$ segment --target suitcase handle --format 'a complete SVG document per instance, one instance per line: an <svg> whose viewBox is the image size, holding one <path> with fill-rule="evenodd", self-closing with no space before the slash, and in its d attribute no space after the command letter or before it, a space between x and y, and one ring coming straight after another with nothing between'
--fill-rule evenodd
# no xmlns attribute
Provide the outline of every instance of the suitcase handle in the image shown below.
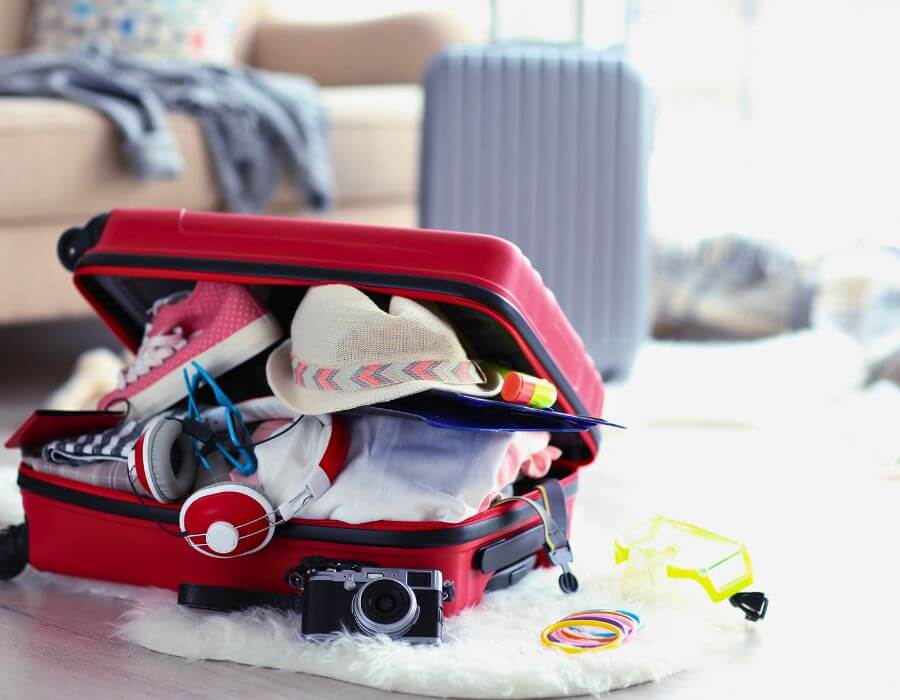
<svg viewBox="0 0 900 700"><path fill-rule="evenodd" d="M514 564L541 550L544 544L544 534L542 526L537 526L506 539L502 539L478 550L476 554L475 563L482 573L490 573L497 572Z"/></svg>
<svg viewBox="0 0 900 700"><path fill-rule="evenodd" d="M511 586L516 583L537 566L537 554L532 554L524 559L502 569L495 571L489 580L485 588L485 592L500 590Z"/></svg>

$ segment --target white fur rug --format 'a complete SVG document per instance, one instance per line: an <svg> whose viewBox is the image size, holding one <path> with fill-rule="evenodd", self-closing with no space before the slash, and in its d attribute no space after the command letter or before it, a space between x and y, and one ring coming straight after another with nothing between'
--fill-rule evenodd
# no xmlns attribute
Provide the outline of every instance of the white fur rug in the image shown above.
<svg viewBox="0 0 900 700"><path fill-rule="evenodd" d="M96 593L133 598L136 603L119 630L125 638L153 650L194 659L219 659L322 675L379 688L433 696L535 698L598 693L665 677L684 669L715 663L720 654L737 655L748 642L765 642L767 621L752 626L727 604L711 605L691 583L625 580L612 564L611 537L620 529L657 512L694 521L750 543L760 587L766 591L766 569L777 567L776 537L758 526L765 522L742 487L750 474L761 479L794 467L798 484L811 475L804 460L785 465L776 455L783 449L808 459L823 474L841 468L852 455L854 472L880 479L897 477L898 446L889 422L900 413L900 392L891 384L861 390L862 358L856 347L836 335L800 334L775 340L727 346L649 345L642 353L629 384L611 388L606 415L629 425L629 431L607 434L600 461L583 473L574 527L575 569L583 586L577 595L565 596L556 588L556 572L534 572L512 589L488 595L481 606L446 622L444 645L438 648L412 647L380 640L344 638L326 646L306 644L297 636L298 620L275 611L226 616L179 609L172 593L85 582L78 586ZM625 607L641 614L647 625L633 641L614 651L573 656L541 648L537 636L541 627L570 612L591 607ZM0 470L0 521L20 519L12 491L12 470ZM843 426L827 448L802 442L821 432L823 424ZM50 576L29 572L26 580L39 585ZM774 595L771 615L778 615L778 596Z"/></svg>

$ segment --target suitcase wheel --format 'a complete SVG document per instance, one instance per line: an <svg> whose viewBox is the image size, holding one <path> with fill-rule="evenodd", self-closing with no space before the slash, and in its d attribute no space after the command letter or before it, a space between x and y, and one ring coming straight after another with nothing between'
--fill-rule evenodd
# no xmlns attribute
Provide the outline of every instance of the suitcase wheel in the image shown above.
<svg viewBox="0 0 900 700"><path fill-rule="evenodd" d="M23 524L11 526L0 532L0 580L8 580L13 578L23 571L28 562L27 524Z"/></svg>
<svg viewBox="0 0 900 700"><path fill-rule="evenodd" d="M80 259L86 251L93 247L98 243L107 219L108 215L104 213L94 217L84 227L73 227L63 232L57 244L57 253L60 261L67 270L74 271Z"/></svg>

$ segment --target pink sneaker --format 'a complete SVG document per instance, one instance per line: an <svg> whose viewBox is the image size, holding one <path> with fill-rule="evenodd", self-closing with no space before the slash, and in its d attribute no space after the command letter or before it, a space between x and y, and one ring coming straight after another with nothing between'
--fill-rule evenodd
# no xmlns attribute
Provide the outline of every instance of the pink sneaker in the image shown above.
<svg viewBox="0 0 900 700"><path fill-rule="evenodd" d="M199 281L192 292L181 292L159 300L150 309L143 339L133 364L120 374L117 389L104 396L98 403L98 409L116 408L118 404L130 404L129 419L153 415L175 404L187 395L182 369L196 360L215 378L261 352L282 338L282 332L276 320L249 291L240 285Z"/></svg>

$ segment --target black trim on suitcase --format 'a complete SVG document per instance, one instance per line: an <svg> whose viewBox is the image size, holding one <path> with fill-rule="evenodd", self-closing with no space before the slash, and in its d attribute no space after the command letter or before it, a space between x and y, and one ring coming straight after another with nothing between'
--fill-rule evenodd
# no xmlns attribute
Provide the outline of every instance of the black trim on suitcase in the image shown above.
<svg viewBox="0 0 900 700"><path fill-rule="evenodd" d="M479 539L534 517L533 511L526 507L465 525L414 531L373 530L288 523L276 529L276 537L343 544L408 548L427 548L458 545ZM144 503L132 503L64 487L34 477L19 469L18 480L20 489L52 500L109 514L166 524L178 525L178 510L160 508ZM577 492L577 479L564 487L567 499L573 497ZM543 528L539 526L526 532L536 533L543 542ZM541 547L540 541L530 552L538 551Z"/></svg>
<svg viewBox="0 0 900 700"><path fill-rule="evenodd" d="M262 263L228 260L207 260L149 255L135 255L100 253L87 253L78 261L77 266L111 266L213 273L223 273L315 281L344 282L381 287L408 289L414 291L448 294L476 301L496 311L509 320L550 374L553 382L579 415L587 415L587 410L570 383L543 347L541 342L515 307L501 295L479 286L451 280L421 278L409 275L386 273L370 273L354 270L315 268L274 263ZM591 428L589 432L599 447L601 438L598 428Z"/></svg>

